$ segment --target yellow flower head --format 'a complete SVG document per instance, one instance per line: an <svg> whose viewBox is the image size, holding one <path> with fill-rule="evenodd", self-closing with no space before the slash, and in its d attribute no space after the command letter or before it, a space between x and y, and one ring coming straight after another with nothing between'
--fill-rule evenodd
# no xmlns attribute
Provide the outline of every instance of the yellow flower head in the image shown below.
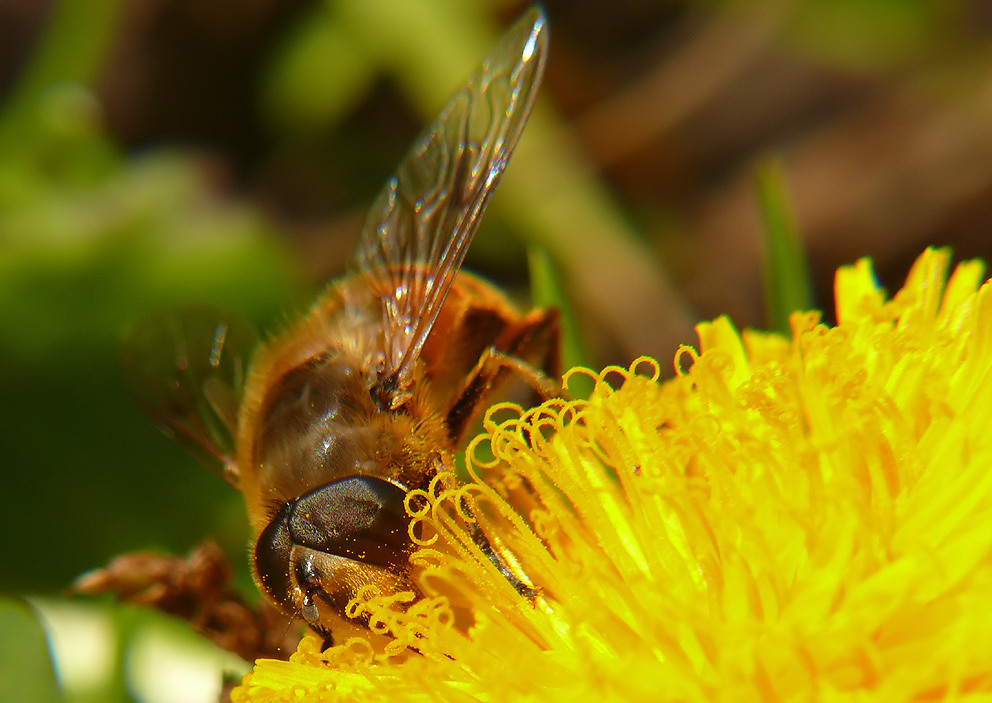
<svg viewBox="0 0 992 703"><path fill-rule="evenodd" d="M660 365L647 358L595 375L596 388L589 401L551 402L528 412L505 404L489 411L485 434L468 449L469 482L439 476L430 492L409 495L418 548L413 557L428 597L412 603L412 594L367 593L351 605L392 641L382 651L359 637L321 653L317 637L307 637L289 663L261 659L234 694L233 701L332 700L801 700L861 697L882 700L938 699L992 694L992 291L980 262L962 263L947 280L948 251L929 250L916 263L903 289L890 301L877 286L867 260L837 272L837 326L822 325L814 312L792 316L793 338L737 331L725 317L699 326L700 349L680 349L674 379L660 383Z"/></svg>

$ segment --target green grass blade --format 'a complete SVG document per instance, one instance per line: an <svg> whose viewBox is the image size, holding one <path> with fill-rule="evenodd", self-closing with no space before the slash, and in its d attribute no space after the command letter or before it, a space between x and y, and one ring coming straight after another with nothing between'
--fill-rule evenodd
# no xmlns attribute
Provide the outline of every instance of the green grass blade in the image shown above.
<svg viewBox="0 0 992 703"><path fill-rule="evenodd" d="M790 204L781 161L776 158L767 158L758 164L755 170L756 187L765 238L764 287L767 324L770 330L789 333L789 315L798 310L808 310L813 306L811 277L807 258Z"/></svg>
<svg viewBox="0 0 992 703"><path fill-rule="evenodd" d="M528 248L528 260L534 306L540 307L555 307L559 309L561 317L562 349L563 370L579 366L591 368L591 360L581 338L574 310L565 292L553 261L545 248L538 244L531 243ZM583 378L576 377L569 383L572 395L578 397L591 392L591 383L588 389L580 388Z"/></svg>

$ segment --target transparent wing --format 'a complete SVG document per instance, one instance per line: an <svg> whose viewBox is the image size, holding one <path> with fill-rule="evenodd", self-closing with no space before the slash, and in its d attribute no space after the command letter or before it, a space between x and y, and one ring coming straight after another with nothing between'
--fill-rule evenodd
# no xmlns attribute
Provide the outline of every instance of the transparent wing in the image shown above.
<svg viewBox="0 0 992 703"><path fill-rule="evenodd" d="M420 136L376 200L365 223L350 268L361 274L382 303L383 359L380 382L401 390L407 386L409 373L429 333L475 233L484 208L505 167L530 112L542 74L547 51L548 35L545 16L535 7L526 13L507 33L460 90L453 95L430 126Z"/></svg>
<svg viewBox="0 0 992 703"><path fill-rule="evenodd" d="M123 348L125 377L137 404L166 434L173 438L209 468L234 486L238 486L238 477L233 461L237 431L237 415L243 393L248 365L257 341L256 333L249 323L232 313L208 306L191 306L149 315L134 325L125 337Z"/></svg>

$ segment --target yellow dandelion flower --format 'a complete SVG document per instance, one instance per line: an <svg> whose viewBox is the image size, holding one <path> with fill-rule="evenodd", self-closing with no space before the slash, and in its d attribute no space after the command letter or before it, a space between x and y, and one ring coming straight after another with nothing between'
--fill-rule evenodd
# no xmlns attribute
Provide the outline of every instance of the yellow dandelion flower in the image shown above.
<svg viewBox="0 0 992 703"><path fill-rule="evenodd" d="M595 375L596 390L588 401L552 402L527 412L506 404L490 410L485 433L467 452L471 481L459 484L440 477L429 492L409 496L408 508L423 536L414 555L428 597L413 603L410 594L365 593L352 610L370 614L373 629L395 638L384 652L358 637L322 653L317 637L307 637L289 662L259 660L232 697L237 702L361 700L505 701L510 700L828 700L832 699L923 700L992 695L992 289L979 262L961 264L947 280L948 251L929 250L916 262L904 287L890 301L878 287L867 260L837 272L837 324L829 328L813 313L792 316L793 338L737 331L725 317L699 326L700 349L680 349L674 379L660 383L660 365L647 358ZM499 559L478 548L483 532Z"/></svg>

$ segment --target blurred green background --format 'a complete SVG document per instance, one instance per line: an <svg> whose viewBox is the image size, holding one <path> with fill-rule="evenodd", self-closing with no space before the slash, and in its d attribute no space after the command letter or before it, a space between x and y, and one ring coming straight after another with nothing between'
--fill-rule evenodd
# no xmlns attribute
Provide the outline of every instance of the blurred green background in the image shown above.
<svg viewBox="0 0 992 703"><path fill-rule="evenodd" d="M129 322L146 311L196 301L233 308L269 331L306 306L325 280L340 271L358 232L365 209L416 134L526 4L509 0L213 0L62 0L6 0L0 7L0 461L4 478L0 499L0 593L56 596L78 575L127 550L154 549L183 554L208 534L218 538L248 585L241 497L160 435L134 408L122 383L118 343ZM989 257L992 237L992 7L985 1L848 0L747 2L628 0L607 3L548 0L552 51L539 104L469 257L468 266L528 300L527 249L545 251L576 314L576 327L595 366L651 353L667 364L680 342L693 343L692 323L728 312L740 326L769 327L762 296L763 228L754 168L777 155L780 193L809 254L815 299L830 318L832 270L868 254L885 284L894 288L926 244L953 245L959 257Z"/></svg>

